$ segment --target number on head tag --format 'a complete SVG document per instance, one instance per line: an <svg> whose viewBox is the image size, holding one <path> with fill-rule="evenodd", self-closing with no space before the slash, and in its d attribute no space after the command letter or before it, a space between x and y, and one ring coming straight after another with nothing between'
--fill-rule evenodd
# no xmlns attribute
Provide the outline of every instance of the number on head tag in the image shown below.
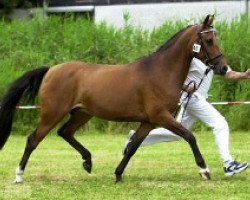
<svg viewBox="0 0 250 200"><path fill-rule="evenodd" d="M193 52L199 53L201 49L201 45L194 43L193 48Z"/></svg>

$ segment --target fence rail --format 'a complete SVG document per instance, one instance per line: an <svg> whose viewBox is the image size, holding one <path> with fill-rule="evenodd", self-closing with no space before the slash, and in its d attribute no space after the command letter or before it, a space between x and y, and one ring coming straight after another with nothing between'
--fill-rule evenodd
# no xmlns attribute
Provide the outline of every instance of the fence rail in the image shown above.
<svg viewBox="0 0 250 200"><path fill-rule="evenodd" d="M209 102L213 105L237 105L250 104L250 101L234 101L228 102L224 101L226 102ZM40 106L36 105L26 105L24 106L18 106L15 108L19 109L28 110L36 109L40 109ZM0 107L1 109L1 105Z"/></svg>

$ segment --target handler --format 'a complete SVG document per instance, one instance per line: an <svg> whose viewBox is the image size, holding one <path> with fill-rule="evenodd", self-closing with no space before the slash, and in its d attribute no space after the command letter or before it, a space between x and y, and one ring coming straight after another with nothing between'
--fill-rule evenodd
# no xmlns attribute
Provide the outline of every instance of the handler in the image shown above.
<svg viewBox="0 0 250 200"><path fill-rule="evenodd" d="M224 170L226 176L231 176L235 174L239 173L245 170L248 166L247 162L240 163L233 159L230 153L229 148L229 127L227 122L223 116L207 101L209 88L210 88L214 74L213 70L207 71L208 67L200 60L196 58L193 58L188 75L183 87L183 93L180 100L183 106L187 105L186 109L183 114L181 121L181 123L185 128L190 129L196 120L200 120L213 129L214 134L216 143L222 160L224 164ZM180 140L182 138L170 131L164 128L158 128L151 131L145 139L141 145L142 146L150 145L162 142L167 142ZM237 80L250 79L250 68L245 72L239 72L233 71L230 66L224 77L230 80ZM127 141L125 145L123 153L125 153L135 131L131 130ZM186 98L188 94L192 93L191 94L190 99ZM188 84L192 82L196 84ZM195 86L199 86L197 89L197 91Z"/></svg>

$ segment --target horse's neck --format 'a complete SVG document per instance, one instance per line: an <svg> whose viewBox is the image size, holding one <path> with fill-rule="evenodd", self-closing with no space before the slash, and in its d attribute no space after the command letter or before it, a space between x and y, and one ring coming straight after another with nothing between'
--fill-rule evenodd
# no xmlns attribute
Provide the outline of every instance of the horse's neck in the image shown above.
<svg viewBox="0 0 250 200"><path fill-rule="evenodd" d="M190 65L193 55L191 51L191 47L192 43L191 41L196 31L195 26L189 28L178 37L170 46L165 48L161 48L154 54L139 61L140 65L139 64L139 69L151 74L153 76L157 76L158 82L163 83L160 85L167 85L170 81L174 80L176 89L181 89L189 71Z"/></svg>
<svg viewBox="0 0 250 200"><path fill-rule="evenodd" d="M185 47L187 46L189 41L177 41L173 48L165 50L161 55L160 55L162 64L160 66L162 67L162 71L165 75L164 74L165 78L169 76L171 76L171 80L172 79L176 80L176 83L178 83L179 87L182 87L183 83L185 80L187 76L192 58L192 55L187 51Z"/></svg>

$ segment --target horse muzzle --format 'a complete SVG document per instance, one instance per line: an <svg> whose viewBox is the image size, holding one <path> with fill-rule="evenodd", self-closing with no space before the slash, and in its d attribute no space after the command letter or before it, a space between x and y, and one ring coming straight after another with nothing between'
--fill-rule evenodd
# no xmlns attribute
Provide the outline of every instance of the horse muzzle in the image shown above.
<svg viewBox="0 0 250 200"><path fill-rule="evenodd" d="M217 65L212 68L213 69L215 74L221 75L225 75L228 70L228 66L227 65L221 66Z"/></svg>
<svg viewBox="0 0 250 200"><path fill-rule="evenodd" d="M223 66L221 69L221 73L219 74L224 75L225 75L228 70L228 66Z"/></svg>

